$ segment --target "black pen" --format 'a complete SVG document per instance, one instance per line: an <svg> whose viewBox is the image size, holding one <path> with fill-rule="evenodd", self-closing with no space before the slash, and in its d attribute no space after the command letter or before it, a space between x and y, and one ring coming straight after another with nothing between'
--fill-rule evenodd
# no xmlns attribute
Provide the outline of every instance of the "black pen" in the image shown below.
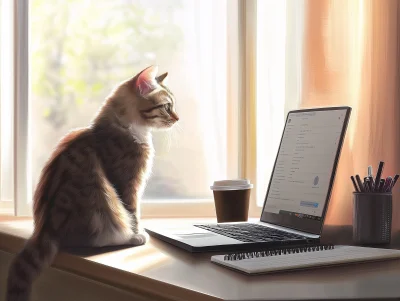
<svg viewBox="0 0 400 301"><path fill-rule="evenodd" d="M364 177L363 187L365 191L365 192L369 192L369 189L367 181L368 177Z"/></svg>
<svg viewBox="0 0 400 301"><path fill-rule="evenodd" d="M360 192L364 192L365 191L363 187L363 184L361 180L359 175L356 175L355 177L357 182L360 189Z"/></svg>
<svg viewBox="0 0 400 301"><path fill-rule="evenodd" d="M366 177L365 180L364 184L364 188L366 192L370 192L371 191L370 186L370 182L368 177Z"/></svg>
<svg viewBox="0 0 400 301"><path fill-rule="evenodd" d="M375 189L375 185L374 180L372 176L367 177L369 178L371 189L372 193Z"/></svg>
<svg viewBox="0 0 400 301"><path fill-rule="evenodd" d="M379 183L378 189L377 192L382 192L383 190L383 188L385 181L384 179L381 179Z"/></svg>
<svg viewBox="0 0 400 301"><path fill-rule="evenodd" d="M388 176L384 184L383 191L381 192L388 192L391 186L392 181L392 177L390 176Z"/></svg>
<svg viewBox="0 0 400 301"><path fill-rule="evenodd" d="M359 188L358 187L354 178L354 176L352 176L350 177L356 192L360 192Z"/></svg>
<svg viewBox="0 0 400 301"><path fill-rule="evenodd" d="M379 183L380 184L381 177L384 165L384 162L382 161L380 161L378 169L376 176L375 183ZM377 191L376 187L375 186L375 191Z"/></svg>
<svg viewBox="0 0 400 301"><path fill-rule="evenodd" d="M370 190L370 192L374 192L374 187L372 182L371 181L370 179L368 182L368 183Z"/></svg>
<svg viewBox="0 0 400 301"><path fill-rule="evenodd" d="M390 188L390 192L391 192L397 181L399 177L399 174L396 174L394 177Z"/></svg>

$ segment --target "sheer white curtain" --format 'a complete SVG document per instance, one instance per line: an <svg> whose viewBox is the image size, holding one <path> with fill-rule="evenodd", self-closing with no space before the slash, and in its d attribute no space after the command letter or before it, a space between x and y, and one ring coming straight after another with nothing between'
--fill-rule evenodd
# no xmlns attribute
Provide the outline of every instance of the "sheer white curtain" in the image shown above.
<svg viewBox="0 0 400 301"><path fill-rule="evenodd" d="M300 102L301 88L302 37L304 29L304 1L300 0L266 1L260 0L257 4L257 77L256 110L257 126L256 130L257 148L256 154L257 160L256 167L257 171L256 175L257 185L256 194L258 206L262 207L281 138L287 111L298 108Z"/></svg>

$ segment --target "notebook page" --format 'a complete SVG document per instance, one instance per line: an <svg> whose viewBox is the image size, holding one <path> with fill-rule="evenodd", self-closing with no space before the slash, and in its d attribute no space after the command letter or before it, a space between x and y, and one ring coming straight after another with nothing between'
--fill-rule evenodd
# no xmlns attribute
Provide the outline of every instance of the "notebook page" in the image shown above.
<svg viewBox="0 0 400 301"><path fill-rule="evenodd" d="M338 246L331 250L318 251L274 256L263 257L229 261L224 261L224 256L213 256L212 261L248 273L259 273L277 271L292 269L299 269L319 266L339 264L377 260L396 258L400 258L400 250L383 249L348 246Z"/></svg>

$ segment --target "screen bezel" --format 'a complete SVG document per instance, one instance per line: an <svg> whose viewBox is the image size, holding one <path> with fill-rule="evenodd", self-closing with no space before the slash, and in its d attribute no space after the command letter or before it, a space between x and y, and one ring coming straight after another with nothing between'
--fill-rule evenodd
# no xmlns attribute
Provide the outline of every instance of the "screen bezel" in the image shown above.
<svg viewBox="0 0 400 301"><path fill-rule="evenodd" d="M271 175L262 210L260 221L293 229L298 230L312 234L321 234L332 191L337 169L338 162L340 157L351 112L351 107L342 106L340 107L328 107L322 108L302 109L289 111L286 117L286 120L275 161ZM270 188L273 179L277 161L280 151L282 142L286 128L288 120L290 114L321 111L336 111L338 110L345 110L346 112L340 137L337 150L327 194L322 214L320 220L313 220L287 215L275 214L277 213L264 212L267 201Z"/></svg>

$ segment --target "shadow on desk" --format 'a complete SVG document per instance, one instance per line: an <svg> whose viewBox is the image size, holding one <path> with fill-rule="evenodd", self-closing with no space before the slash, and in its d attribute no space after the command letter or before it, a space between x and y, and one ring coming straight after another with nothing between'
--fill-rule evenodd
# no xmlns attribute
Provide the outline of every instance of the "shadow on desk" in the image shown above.
<svg viewBox="0 0 400 301"><path fill-rule="evenodd" d="M321 237L321 243L332 243L338 245L353 245L352 234L353 229L351 225L335 226L329 225L325 225ZM396 249L400 249L400 231L395 231L397 232L392 233L391 242L390 244L382 245L368 245L368 247L391 248Z"/></svg>

